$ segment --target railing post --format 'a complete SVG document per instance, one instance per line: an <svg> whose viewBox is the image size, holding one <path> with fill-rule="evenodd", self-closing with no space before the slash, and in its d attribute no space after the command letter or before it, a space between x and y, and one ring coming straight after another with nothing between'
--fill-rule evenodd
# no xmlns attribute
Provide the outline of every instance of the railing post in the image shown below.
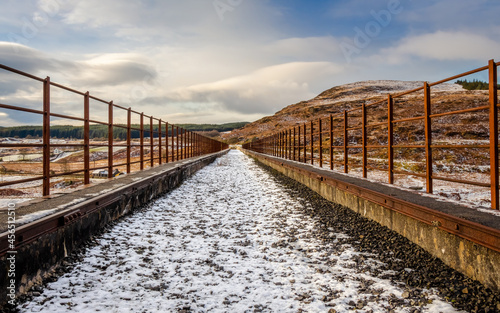
<svg viewBox="0 0 500 313"><path fill-rule="evenodd" d="M188 158L187 157L187 130L185 129L183 129L183 137L184 153L184 159Z"/></svg>
<svg viewBox="0 0 500 313"><path fill-rule="evenodd" d="M187 151L187 158L190 158L191 156L191 133L190 131L186 131L186 135L187 137L186 141Z"/></svg>
<svg viewBox="0 0 500 313"><path fill-rule="evenodd" d="M394 183L394 147L394 124L393 126L394 114L393 112L394 108L394 102L390 93L388 96L388 181L390 185Z"/></svg>
<svg viewBox="0 0 500 313"><path fill-rule="evenodd" d="M314 165L314 137L313 131L314 133L314 127L313 122L311 119L310 125L311 129L310 130L310 139L311 157L311 164Z"/></svg>
<svg viewBox="0 0 500 313"><path fill-rule="evenodd" d="M151 168L154 167L154 140L153 123L153 118L154 117L150 116L150 166Z"/></svg>
<svg viewBox="0 0 500 313"><path fill-rule="evenodd" d="M158 130L158 134L159 140L158 138L159 152L159 165L163 164L162 163L162 122L160 118L159 121Z"/></svg>
<svg viewBox="0 0 500 313"><path fill-rule="evenodd" d="M292 135L291 129L288 129L287 132L287 159L289 159L290 160L292 156L292 151L291 142L292 144L291 137L291 133Z"/></svg>
<svg viewBox="0 0 500 313"><path fill-rule="evenodd" d="M283 131L283 158L285 158L286 160L287 154L287 135L286 131L287 130Z"/></svg>
<svg viewBox="0 0 500 313"><path fill-rule="evenodd" d="M50 193L50 135L50 77L46 77L43 83L43 147L43 179L42 192L43 196L48 196Z"/></svg>
<svg viewBox="0 0 500 313"><path fill-rule="evenodd" d="M432 147L431 149L432 141L432 128L430 114L431 116L431 102L430 87L426 81L424 84L424 103L425 125L425 143L426 165L426 193L433 193L433 181L432 179L433 171L432 164L433 166L432 151Z"/></svg>
<svg viewBox="0 0 500 313"><path fill-rule="evenodd" d="M194 131L192 134L192 141L193 149L192 156L195 157L197 156L197 135Z"/></svg>
<svg viewBox="0 0 500 313"><path fill-rule="evenodd" d="M179 128L180 127L176 126L176 151L177 149L176 156L176 160L178 161L180 156L179 153Z"/></svg>
<svg viewBox="0 0 500 313"><path fill-rule="evenodd" d="M489 115L490 141L490 163L491 185L491 205L492 209L498 210L500 209L499 190L499 165L498 132L498 91L497 66L494 60L489 60L489 100L490 104Z"/></svg>
<svg viewBox="0 0 500 313"><path fill-rule="evenodd" d="M296 158L296 127L293 127L293 159L295 162Z"/></svg>
<svg viewBox="0 0 500 313"><path fill-rule="evenodd" d="M288 159L289 159L290 150L289 139L289 130L285 130L285 158Z"/></svg>
<svg viewBox="0 0 500 313"><path fill-rule="evenodd" d="M187 157L187 130L185 129L183 129L183 142L184 148L183 153L184 151L183 155L184 155L183 159L186 159Z"/></svg>
<svg viewBox="0 0 500 313"><path fill-rule="evenodd" d="M298 151L298 160L300 163L301 153L301 127L299 124L298 128L298 132L297 136L298 135L297 139L298 141L297 145Z"/></svg>
<svg viewBox="0 0 500 313"><path fill-rule="evenodd" d="M184 158L184 130L183 128L179 128L180 135L179 133L180 141L180 159L183 160Z"/></svg>
<svg viewBox="0 0 500 313"><path fill-rule="evenodd" d="M140 115L140 170L143 170L144 168L144 115L143 111Z"/></svg>
<svg viewBox="0 0 500 313"><path fill-rule="evenodd" d="M282 135L281 143L282 149L282 156L280 157L285 158L286 156L285 152L286 154L285 144L286 140L285 142L285 133L283 130Z"/></svg>
<svg viewBox="0 0 500 313"><path fill-rule="evenodd" d="M166 155L166 163L169 163L169 126L168 122L166 122L165 127L166 137L165 141Z"/></svg>
<svg viewBox="0 0 500 313"><path fill-rule="evenodd" d="M318 126L319 138L318 136L319 142L319 156L320 162L319 160L320 166L321 167L323 167L323 162L322 139L322 121L320 117L318 120Z"/></svg>
<svg viewBox="0 0 500 313"><path fill-rule="evenodd" d="M181 134L182 148L181 152L182 156L182 159L186 159L186 150L187 146L186 139L186 129L181 129Z"/></svg>
<svg viewBox="0 0 500 313"><path fill-rule="evenodd" d="M127 173L130 173L131 171L131 125L131 108L129 107L127 111L127 163L126 165Z"/></svg>
<svg viewBox="0 0 500 313"><path fill-rule="evenodd" d="M288 155L288 146L287 148L288 144L287 135L287 130L285 130L284 133L284 138L283 136L284 144L284 158L287 159Z"/></svg>
<svg viewBox="0 0 500 313"><path fill-rule="evenodd" d="M278 134L274 134L273 137L273 146L274 156L277 157L278 155L278 140L275 138L278 138Z"/></svg>
<svg viewBox="0 0 500 313"><path fill-rule="evenodd" d="M175 162L175 156L174 139L174 125L171 125L171 144L172 150L171 148L172 152L172 162Z"/></svg>
<svg viewBox="0 0 500 313"><path fill-rule="evenodd" d="M193 146L194 144L193 150L194 148L193 156L198 156L198 135L197 133L193 133Z"/></svg>
<svg viewBox="0 0 500 313"><path fill-rule="evenodd" d="M333 116L334 115L330 114L330 127L329 131L330 135L330 145L329 149L330 153L330 170L333 170Z"/></svg>
<svg viewBox="0 0 500 313"><path fill-rule="evenodd" d="M348 138L349 140L348 131L348 114L346 110L344 110L344 173L348 173L349 172L348 147Z"/></svg>
<svg viewBox="0 0 500 313"><path fill-rule="evenodd" d="M363 177L367 179L367 147L366 149L367 143L367 133L366 124L367 120L366 113L366 107L364 103L362 105L362 165Z"/></svg>
<svg viewBox="0 0 500 313"><path fill-rule="evenodd" d="M194 157L194 134L193 132L189 132L190 138L190 157Z"/></svg>
<svg viewBox="0 0 500 313"><path fill-rule="evenodd" d="M275 136L275 149L276 157L279 157L279 139L280 137L278 132Z"/></svg>
<svg viewBox="0 0 500 313"><path fill-rule="evenodd" d="M304 129L303 138L304 148L303 146L304 150L304 163L307 163L307 145L306 141L307 137L306 132L307 134L307 125L308 124L304 123Z"/></svg>
<svg viewBox="0 0 500 313"><path fill-rule="evenodd" d="M89 97L89 92L87 91L84 96L84 184L90 184L90 126L89 121L90 117L89 102L90 98Z"/></svg>
<svg viewBox="0 0 500 313"><path fill-rule="evenodd" d="M273 156L277 156L277 150L276 146L277 148L276 141L276 135L275 133L272 137L273 152Z"/></svg>
<svg viewBox="0 0 500 313"><path fill-rule="evenodd" d="M282 158L281 157L282 153L281 143L282 145L282 132L279 132L278 135L278 157Z"/></svg>
<svg viewBox="0 0 500 313"><path fill-rule="evenodd" d="M113 139L114 141L113 134L113 101L111 101L108 106L108 178L112 178L113 176L113 159L114 155L113 146Z"/></svg>

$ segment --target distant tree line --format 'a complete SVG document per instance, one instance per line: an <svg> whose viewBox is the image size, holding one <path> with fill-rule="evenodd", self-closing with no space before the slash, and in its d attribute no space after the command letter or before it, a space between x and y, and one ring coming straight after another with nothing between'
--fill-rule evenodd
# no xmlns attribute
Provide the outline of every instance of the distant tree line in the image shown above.
<svg viewBox="0 0 500 313"><path fill-rule="evenodd" d="M0 137L35 138L42 138L42 126L26 126L4 127L0 127ZM236 122L238 123L214 124L177 124L174 126L178 126L190 131L206 132L210 131L225 132L245 126L249 122ZM50 136L54 138L83 139L84 135L84 131L83 126L59 125L50 127ZM90 138L94 139L99 138L108 139L108 126L104 125L90 125ZM125 140L127 135L127 130L124 128L115 126L113 129L113 138L119 140ZM140 138L140 130L133 129L131 132L131 138ZM144 126L144 137L150 137L149 124ZM158 126L157 124L153 126L153 137L157 137ZM140 128L140 125L135 124L131 128ZM169 127L169 134L171 137L171 127ZM165 132L164 125L162 131Z"/></svg>
<svg viewBox="0 0 500 313"><path fill-rule="evenodd" d="M471 81L463 80L457 80L456 83L463 86L464 89L469 90L488 90L489 88L489 83L477 80L478 79L475 79Z"/></svg>

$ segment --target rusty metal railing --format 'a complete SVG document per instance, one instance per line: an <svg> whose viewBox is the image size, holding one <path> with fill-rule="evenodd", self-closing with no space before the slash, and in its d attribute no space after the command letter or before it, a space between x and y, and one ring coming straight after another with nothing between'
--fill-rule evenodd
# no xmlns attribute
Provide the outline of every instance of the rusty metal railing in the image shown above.
<svg viewBox="0 0 500 313"><path fill-rule="evenodd" d="M42 116L42 140L41 144L27 143L6 143L0 142L0 148L38 148L42 150L41 175L24 179L0 182L1 187L42 180L42 196L50 195L51 178L83 173L83 184L90 184L91 171L100 170L107 170L108 179L113 177L113 170L122 167L129 173L133 171L133 165L139 164L139 170L153 166L220 151L228 148L227 144L209 138L149 115L116 104L96 97L87 92L83 92L52 82L48 76L44 79L0 64L0 69L40 82L42 86L42 110L0 103L0 108L10 110L40 115ZM51 143L50 133L51 129L51 117L64 119L83 123L83 143L74 144L62 143ZM51 149L63 147L81 148L83 152L83 168L55 174L51 167ZM51 111L51 92L54 88L63 90L75 95L82 97L83 116L72 116ZM90 156L92 147L107 147L107 165L91 167ZM107 126L108 130L107 143L91 143L90 124ZM90 119L90 99L107 107L107 120ZM113 135L116 128L122 128L126 130L126 138L125 143L116 143ZM123 163L114 164L114 148L121 148L126 151ZM126 124L120 124L113 121L117 110L127 113ZM132 131L138 131L140 134L138 143L134 143L132 139ZM131 123L134 115L140 119L140 126L136 127ZM139 150L139 157L132 157L133 150ZM145 131L149 132L149 142L145 142ZM146 156L145 148L149 148L149 152ZM149 121L149 126L144 124Z"/></svg>
<svg viewBox="0 0 500 313"><path fill-rule="evenodd" d="M368 173L385 172L387 183L394 184L396 175L412 176L419 177L424 180L427 193L434 193L433 181L441 181L490 188L491 192L491 208L499 210L498 100L497 63L490 59L489 65L432 83L424 83L421 87L393 95L389 94L383 99L370 103L362 103L357 107L298 125L243 145L243 148L265 154L320 166L329 165L329 169L350 173L353 168L360 169L363 178L368 178ZM484 71L489 71L489 91L484 94L484 99L473 99L469 101L457 99L455 104L441 97L438 91L433 94L432 87L452 80ZM447 159L457 155L449 151L461 151L460 155L465 156L455 161L455 167L459 167L461 162L482 163L487 180L462 178L462 174L452 169L443 174L439 170ZM469 119L470 124L464 123L464 128L483 127L484 140L469 140L467 130L457 131L458 123L465 118ZM407 169L402 164L412 163L414 168ZM415 160L415 155L421 155L420 160ZM412 105L404 105L413 102L417 102Z"/></svg>

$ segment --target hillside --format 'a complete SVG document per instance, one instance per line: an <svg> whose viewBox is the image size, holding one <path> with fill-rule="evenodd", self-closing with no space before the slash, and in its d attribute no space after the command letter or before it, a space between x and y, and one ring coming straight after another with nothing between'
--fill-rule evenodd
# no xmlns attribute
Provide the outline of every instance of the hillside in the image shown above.
<svg viewBox="0 0 500 313"><path fill-rule="evenodd" d="M345 110L359 107L364 103L368 104L386 98L388 93L395 94L420 87L425 83L421 81L386 81L364 81L337 86L323 92L313 99L290 105L271 116L268 116L251 123L240 129L236 129L229 133L224 134L223 138L232 143L248 141L256 137L261 138L280 130L304 123L313 119L322 118L332 114L341 113ZM485 91L470 91L457 84L442 84L432 88L433 98L433 105L440 111L455 108L465 108L472 105L477 107L477 103L485 99ZM400 99L402 109L414 113L420 107L423 98L422 93L414 93Z"/></svg>

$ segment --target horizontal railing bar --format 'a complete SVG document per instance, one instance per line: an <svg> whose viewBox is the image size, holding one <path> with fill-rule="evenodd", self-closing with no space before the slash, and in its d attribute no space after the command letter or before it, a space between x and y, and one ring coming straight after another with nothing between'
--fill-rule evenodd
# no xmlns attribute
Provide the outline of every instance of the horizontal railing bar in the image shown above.
<svg viewBox="0 0 500 313"><path fill-rule="evenodd" d="M23 183L30 182L38 180L43 180L43 176L37 176L39 177L34 177L26 179L18 180L14 181L2 182L0 183L0 187L8 186Z"/></svg>
<svg viewBox="0 0 500 313"><path fill-rule="evenodd" d="M57 87L71 92L74 93L84 96L87 94L82 92L71 88L54 82L50 82L51 85Z"/></svg>
<svg viewBox="0 0 500 313"><path fill-rule="evenodd" d="M417 173L413 173L411 172L398 170L394 169L392 172L396 174L400 174L408 176L415 176L419 177L426 178L426 176L425 174Z"/></svg>
<svg viewBox="0 0 500 313"><path fill-rule="evenodd" d="M386 145L366 145L366 148L375 149L386 149L389 147Z"/></svg>
<svg viewBox="0 0 500 313"><path fill-rule="evenodd" d="M396 148L425 148L425 145L394 145L391 147Z"/></svg>
<svg viewBox="0 0 500 313"><path fill-rule="evenodd" d="M385 169L373 166L367 165L366 168L368 169L380 171L387 172L388 170L389 169Z"/></svg>
<svg viewBox="0 0 500 313"><path fill-rule="evenodd" d="M435 179L440 180L457 183L472 185L483 187L491 187L491 184L487 183L476 182L472 181L456 179L444 177L442 176L432 175L432 178Z"/></svg>
<svg viewBox="0 0 500 313"><path fill-rule="evenodd" d="M103 125L109 125L109 122L98 121L96 120L89 119L89 122L92 123Z"/></svg>
<svg viewBox="0 0 500 313"><path fill-rule="evenodd" d="M17 144L10 144L0 143L0 147L5 148L23 147L42 147L45 145L41 144L25 144L21 143Z"/></svg>
<svg viewBox="0 0 500 313"><path fill-rule="evenodd" d="M44 81L44 79L27 73L10 67L0 64L0 68L20 75L42 82Z"/></svg>
<svg viewBox="0 0 500 313"><path fill-rule="evenodd" d="M379 101L372 103L366 104L365 107L366 108L376 105L386 103L386 100L379 100Z"/></svg>
<svg viewBox="0 0 500 313"><path fill-rule="evenodd" d="M111 101L107 101L91 95L89 95L89 98L103 103L105 104L109 104L110 102Z"/></svg>
<svg viewBox="0 0 500 313"><path fill-rule="evenodd" d="M126 112L128 109L128 108L115 104L113 104L114 107L125 110Z"/></svg>
<svg viewBox="0 0 500 313"><path fill-rule="evenodd" d="M82 144L50 144L51 147L83 147L86 145ZM83 140L82 138L81 140Z"/></svg>
<svg viewBox="0 0 500 313"><path fill-rule="evenodd" d="M456 114L461 114L466 113L479 111L484 110L488 110L489 108L489 106L481 106L481 107L466 109L449 112L439 113L435 114L431 114L429 117L433 118L438 117Z"/></svg>
<svg viewBox="0 0 500 313"><path fill-rule="evenodd" d="M422 87L420 87L410 90L397 94L393 95L392 96L393 99L396 98L413 93L424 89L423 85Z"/></svg>
<svg viewBox="0 0 500 313"><path fill-rule="evenodd" d="M459 78L473 74L483 71L488 69L488 66L486 66L476 69L463 73L447 78L444 79L436 82L430 83L429 84L430 87L435 86L442 83Z"/></svg>
<svg viewBox="0 0 500 313"><path fill-rule="evenodd" d="M470 148L490 148L490 146L488 145L431 145L431 148L446 148L453 149Z"/></svg>
<svg viewBox="0 0 500 313"><path fill-rule="evenodd" d="M26 108L15 106L5 104L1 104L0 102L0 108L8 109L13 110L14 110L31 113L38 114L44 114L44 112L43 111Z"/></svg>
<svg viewBox="0 0 500 313"><path fill-rule="evenodd" d="M397 120L393 120L392 123L408 122L409 121L421 120L425 119L425 116L417 116L419 117L406 118Z"/></svg>
<svg viewBox="0 0 500 313"><path fill-rule="evenodd" d="M357 111L361 111L363 109L360 107L356 108L353 108L349 110L346 110L347 113L349 113Z"/></svg>
<svg viewBox="0 0 500 313"><path fill-rule="evenodd" d="M54 174L50 176L50 178L66 176L75 174L80 173L85 171L85 169L81 169L79 170L71 171L67 172Z"/></svg>
<svg viewBox="0 0 500 313"><path fill-rule="evenodd" d="M70 116L56 113L50 113L50 116L55 117L57 117L67 119L75 120L84 122L85 120L85 119L77 117Z"/></svg>

